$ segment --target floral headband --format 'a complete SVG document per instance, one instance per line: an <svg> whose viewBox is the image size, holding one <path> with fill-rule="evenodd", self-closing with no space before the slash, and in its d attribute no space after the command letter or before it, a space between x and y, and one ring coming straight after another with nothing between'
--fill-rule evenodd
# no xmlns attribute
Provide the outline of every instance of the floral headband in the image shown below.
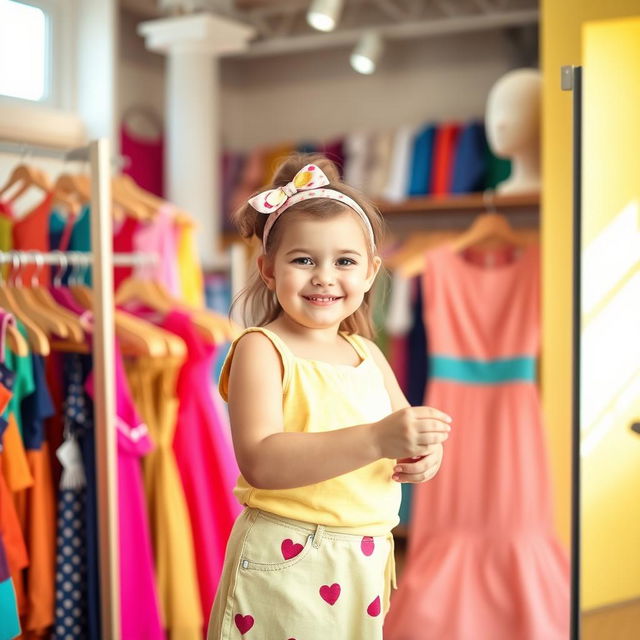
<svg viewBox="0 0 640 640"><path fill-rule="evenodd" d="M362 207L355 200L337 190L322 188L331 182L320 168L313 164L308 164L297 173L291 182L284 186L262 192L247 201L255 210L269 216L266 222L263 233L263 247L266 249L269 232L280 215L294 204L310 198L329 198L340 202L348 206L356 212L364 223L368 233L372 249L375 250L375 240L372 226Z"/></svg>

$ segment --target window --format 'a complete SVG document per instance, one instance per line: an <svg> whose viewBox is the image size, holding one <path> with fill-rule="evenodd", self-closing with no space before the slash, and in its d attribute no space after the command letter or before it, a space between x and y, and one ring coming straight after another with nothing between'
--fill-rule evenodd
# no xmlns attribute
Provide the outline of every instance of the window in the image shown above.
<svg viewBox="0 0 640 640"><path fill-rule="evenodd" d="M16 0L0 0L0 95L38 102L47 102L51 97L51 60L50 25L48 17L40 7Z"/></svg>

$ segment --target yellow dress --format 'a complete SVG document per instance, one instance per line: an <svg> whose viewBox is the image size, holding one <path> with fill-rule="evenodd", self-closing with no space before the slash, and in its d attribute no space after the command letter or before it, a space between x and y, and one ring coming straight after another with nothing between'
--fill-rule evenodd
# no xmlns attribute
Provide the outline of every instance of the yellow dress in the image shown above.
<svg viewBox="0 0 640 640"><path fill-rule="evenodd" d="M135 403L148 427L150 436L156 446L143 460L144 480L155 559L158 593L164 625L171 640L201 640L203 624L202 611L198 586L190 520L183 490L172 446L179 401L175 394L176 380L181 364L179 359L137 358L126 363L127 375Z"/></svg>
<svg viewBox="0 0 640 640"><path fill-rule="evenodd" d="M181 225L178 229L177 251L178 255L178 272L183 301L191 306L198 307L204 307L204 280L201 266L198 259L197 250L194 239L194 227L187 225Z"/></svg>

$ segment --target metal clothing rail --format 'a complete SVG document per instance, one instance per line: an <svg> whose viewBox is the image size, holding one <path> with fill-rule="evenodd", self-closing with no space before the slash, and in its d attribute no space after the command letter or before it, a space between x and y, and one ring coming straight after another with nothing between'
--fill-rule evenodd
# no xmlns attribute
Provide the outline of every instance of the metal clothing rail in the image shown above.
<svg viewBox="0 0 640 640"><path fill-rule="evenodd" d="M0 251L0 264L17 264L21 266L27 264L54 266L92 266L95 259L93 253L73 251L66 252L58 251L46 252L13 250L11 251ZM151 253L113 253L111 261L112 266L141 266L158 263L158 255Z"/></svg>
<svg viewBox="0 0 640 640"><path fill-rule="evenodd" d="M23 156L49 157L72 161L89 161L91 181L91 234L94 304L93 308L94 326L92 345L94 372L94 420L96 439L96 468L98 515L98 537L101 613L101 637L110 640L120 640L119 538L118 534L116 432L115 421L116 409L115 398L114 323L112 226L111 213L111 166L110 143L106 137L91 141L88 146L66 150L16 142L11 140L0 140L0 152Z"/></svg>
<svg viewBox="0 0 640 640"><path fill-rule="evenodd" d="M0 140L0 153L7 153L22 156L33 156L53 158L72 161L85 161L89 160L90 146L68 149L64 149L8 140Z"/></svg>

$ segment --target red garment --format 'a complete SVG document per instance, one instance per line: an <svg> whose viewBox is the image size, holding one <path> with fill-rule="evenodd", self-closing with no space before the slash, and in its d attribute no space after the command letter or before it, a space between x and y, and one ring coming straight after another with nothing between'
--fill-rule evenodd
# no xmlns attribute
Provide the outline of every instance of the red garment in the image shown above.
<svg viewBox="0 0 640 640"><path fill-rule="evenodd" d="M391 336L389 339L389 361L400 387L406 395L408 383L407 377L408 373L408 351L408 339L406 334L401 336Z"/></svg>
<svg viewBox="0 0 640 640"><path fill-rule="evenodd" d="M114 225L113 234L113 251L121 253L132 253L134 249L133 243L135 234L139 226L139 222L133 218L127 217L121 222L119 228ZM116 291L120 283L131 276L133 272L132 267L115 267L113 271L114 289Z"/></svg>
<svg viewBox="0 0 640 640"><path fill-rule="evenodd" d="M213 364L217 348L203 340L195 330L187 314L173 310L168 314L161 324L163 328L179 336L184 340L188 350L188 357L179 374L177 385L177 394L180 402L177 425L173 445L191 520L204 620L208 619L222 570L227 540L236 517L241 509L232 492L239 472L227 433L224 417L219 414L213 401L211 388Z"/></svg>
<svg viewBox="0 0 640 640"><path fill-rule="evenodd" d="M460 124L452 123L441 125L437 130L434 145L432 171L430 193L437 196L450 194L453 177L454 164L458 141L461 130Z"/></svg>
<svg viewBox="0 0 640 640"><path fill-rule="evenodd" d="M30 250L49 251L49 219L52 208L53 192L46 194L44 200L31 211L13 224L13 248L17 250ZM24 265L21 270L21 280L28 283L37 267L33 265ZM39 280L44 284L49 284L49 267L38 268Z"/></svg>
<svg viewBox="0 0 640 640"><path fill-rule="evenodd" d="M10 201L0 201L0 214L1 214L11 219L15 218L14 217L14 212Z"/></svg>
<svg viewBox="0 0 640 640"><path fill-rule="evenodd" d="M60 463L56 455L56 451L63 441L63 431L64 427L63 422L62 411L57 411L55 415L45 420L45 432L48 445L47 449L54 487L58 487L59 485L62 468ZM62 370L62 353L53 350L50 355L45 359L45 373L48 387L52 400L53 406L57 408L63 407L64 397L62 383L62 377L60 373Z"/></svg>
<svg viewBox="0 0 640 640"><path fill-rule="evenodd" d="M164 141L162 136L155 140L138 137L127 130L126 124L122 123L120 132L121 150L122 155L129 159L129 164L123 168L123 173L132 177L137 184L142 188L161 197L164 195L163 173L164 169Z"/></svg>

